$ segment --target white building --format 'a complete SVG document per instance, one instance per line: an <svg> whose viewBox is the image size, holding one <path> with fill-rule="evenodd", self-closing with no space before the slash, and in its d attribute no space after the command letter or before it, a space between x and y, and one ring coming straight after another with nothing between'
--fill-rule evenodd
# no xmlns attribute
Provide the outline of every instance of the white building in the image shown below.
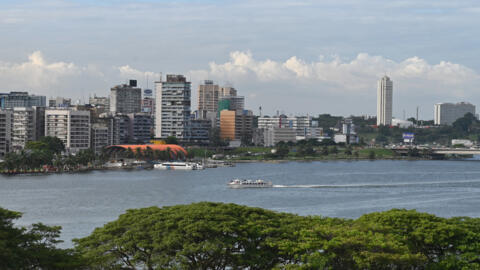
<svg viewBox="0 0 480 270"><path fill-rule="evenodd" d="M280 116L268 117L270 116L258 117L258 129L279 128L293 128L296 132L297 136L307 137L312 121L310 116L304 116L288 117L284 115L278 115Z"/></svg>
<svg viewBox="0 0 480 270"><path fill-rule="evenodd" d="M111 88L110 99L110 104L109 104L111 112L126 113L124 114L133 113L137 113L141 112L141 102L142 96L141 89L136 87L137 85L137 80L130 80L129 85L124 84L115 86Z"/></svg>
<svg viewBox="0 0 480 270"><path fill-rule="evenodd" d="M377 126L383 125L390 126L392 123L392 105L393 87L393 83L389 77L385 76L378 81L377 96Z"/></svg>
<svg viewBox="0 0 480 270"><path fill-rule="evenodd" d="M272 127L274 128L269 128L264 130L264 142L265 146L274 146L278 143L282 141L286 143L287 142L291 141L292 142L296 142L296 130L292 128L282 128Z"/></svg>
<svg viewBox="0 0 480 270"><path fill-rule="evenodd" d="M74 153L78 152L79 150L88 149L90 146L90 112L72 109L47 109L45 112L45 136L49 136L56 137L63 141L67 152Z"/></svg>
<svg viewBox="0 0 480 270"><path fill-rule="evenodd" d="M475 106L469 103L465 102L455 103L438 103L434 105L434 125L450 125L458 119L464 116L468 113L475 115Z"/></svg>
<svg viewBox="0 0 480 270"><path fill-rule="evenodd" d="M17 107L13 108L13 115L11 141L12 139L11 147L11 151L19 151L24 149L27 142L37 140L44 135L44 119L45 107L34 107Z"/></svg>
<svg viewBox="0 0 480 270"><path fill-rule="evenodd" d="M155 82L156 94L155 125L155 138L165 138L169 136L174 136L181 140L189 139L188 128L188 124L190 119L191 107L191 83L186 81L186 78L182 75L167 75L166 81L161 81Z"/></svg>
<svg viewBox="0 0 480 270"><path fill-rule="evenodd" d="M392 119L392 126L396 126L400 128L409 128L414 126L413 122L407 120L397 119Z"/></svg>

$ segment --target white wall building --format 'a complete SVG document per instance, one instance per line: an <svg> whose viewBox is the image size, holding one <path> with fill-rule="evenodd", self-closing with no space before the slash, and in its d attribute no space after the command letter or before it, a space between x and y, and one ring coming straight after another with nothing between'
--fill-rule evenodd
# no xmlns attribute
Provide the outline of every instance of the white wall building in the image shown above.
<svg viewBox="0 0 480 270"><path fill-rule="evenodd" d="M274 128L269 128L264 130L264 140L265 146L274 146L278 143L282 141L286 143L287 142L291 141L292 142L296 142L296 130L292 128L282 128L272 127Z"/></svg>
<svg viewBox="0 0 480 270"><path fill-rule="evenodd" d="M186 78L182 75L167 75L166 81L161 81L155 82L156 94L155 127L155 138L165 138L169 136L174 136L181 140L189 139L188 128L188 124L190 119L191 107L191 83L186 81Z"/></svg>
<svg viewBox="0 0 480 270"><path fill-rule="evenodd" d="M24 149L27 142L37 140L44 135L44 114L45 108L33 106L34 107L17 107L13 108L13 115L11 141L11 151L19 151Z"/></svg>
<svg viewBox="0 0 480 270"><path fill-rule="evenodd" d="M392 126L396 126L400 128L409 128L413 126L414 125L413 122L407 120L397 119L392 119Z"/></svg>
<svg viewBox="0 0 480 270"><path fill-rule="evenodd" d="M67 152L74 153L78 152L79 150L88 149L90 146L90 112L72 109L47 109L45 112L45 136L49 136L56 137L63 141Z"/></svg>
<svg viewBox="0 0 480 270"><path fill-rule="evenodd" d="M393 83L389 77L385 76L378 81L377 94L377 126L383 125L390 126L392 123L392 107L393 87Z"/></svg>
<svg viewBox="0 0 480 270"><path fill-rule="evenodd" d="M438 103L434 105L434 125L450 125L458 119L464 116L468 113L475 115L475 106L469 103L465 102L455 103Z"/></svg>
<svg viewBox="0 0 480 270"><path fill-rule="evenodd" d="M269 116L259 117L258 120L258 129L279 128L293 128L296 132L297 136L301 136L306 137L308 134L309 130L308 130L311 126L312 121L310 116L304 116L288 117L284 115L270 117Z"/></svg>

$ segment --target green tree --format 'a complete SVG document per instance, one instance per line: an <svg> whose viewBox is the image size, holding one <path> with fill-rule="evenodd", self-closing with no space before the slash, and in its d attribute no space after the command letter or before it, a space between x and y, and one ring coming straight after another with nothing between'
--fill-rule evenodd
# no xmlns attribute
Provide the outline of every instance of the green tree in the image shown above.
<svg viewBox="0 0 480 270"><path fill-rule="evenodd" d="M166 144L175 144L177 145L179 143L177 138L174 136L168 136L165 141Z"/></svg>
<svg viewBox="0 0 480 270"><path fill-rule="evenodd" d="M276 149L275 156L281 158L282 158L288 155L290 150L289 149L288 145L286 143L280 142L281 143L277 144Z"/></svg>
<svg viewBox="0 0 480 270"><path fill-rule="evenodd" d="M327 146L328 145L324 145L321 152L322 155L327 156L329 154L329 150Z"/></svg>
<svg viewBox="0 0 480 270"><path fill-rule="evenodd" d="M376 157L375 151L374 150L370 150L368 156L369 159L374 160Z"/></svg>
<svg viewBox="0 0 480 270"><path fill-rule="evenodd" d="M347 155L352 155L352 148L350 145L346 147L344 153Z"/></svg>
<svg viewBox="0 0 480 270"><path fill-rule="evenodd" d="M129 210L117 220L97 229L88 237L74 240L76 248L93 267L113 269L243 269L271 269L280 262L276 246L268 244L268 240L282 237L282 224L294 224L295 215L281 214L266 210L229 204L213 203L197 203L195 204L160 208L154 207L135 210Z"/></svg>
<svg viewBox="0 0 480 270"><path fill-rule="evenodd" d="M39 269L79 269L81 265L80 261L71 250L64 250L56 248L56 244L60 243L59 238L61 227L50 227L39 223L31 225L29 229L22 227L15 227L13 221L21 217L20 213L0 208L0 269Z"/></svg>
<svg viewBox="0 0 480 270"><path fill-rule="evenodd" d="M46 136L41 138L37 141L33 141L27 142L25 149L28 150L48 150L55 154L59 154L65 151L65 146L63 142L63 141L56 137L55 137Z"/></svg>

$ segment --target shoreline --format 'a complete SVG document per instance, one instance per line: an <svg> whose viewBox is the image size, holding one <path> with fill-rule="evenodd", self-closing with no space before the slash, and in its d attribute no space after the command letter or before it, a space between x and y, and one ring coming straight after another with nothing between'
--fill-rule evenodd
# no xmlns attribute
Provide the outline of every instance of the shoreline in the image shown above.
<svg viewBox="0 0 480 270"><path fill-rule="evenodd" d="M394 161L422 161L426 160L445 161L471 161L473 160L459 159L440 159L418 158L395 158L393 157L389 158L387 157L371 159L367 158L345 158L339 157L337 158L311 158L288 159L239 159L217 160L231 163L235 164L250 163L267 163L276 164L294 162L322 162L349 161L353 162L358 161L383 161L387 160ZM14 176L18 175L31 176L47 175L52 174L77 174L86 173L94 171L127 171L140 170L153 169L151 168L141 168L131 167L119 168L97 167L91 168L86 168L74 170L63 171L35 171L13 172L0 172L0 175L7 176ZM208 167L205 168L209 169Z"/></svg>

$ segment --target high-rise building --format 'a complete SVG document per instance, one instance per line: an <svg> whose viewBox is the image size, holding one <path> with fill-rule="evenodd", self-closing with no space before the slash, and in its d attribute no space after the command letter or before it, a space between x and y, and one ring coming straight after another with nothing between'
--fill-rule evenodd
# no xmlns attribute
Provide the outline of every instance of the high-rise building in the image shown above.
<svg viewBox="0 0 480 270"><path fill-rule="evenodd" d="M218 108L218 104L220 92L220 87L216 84L215 84L210 80L205 80L204 83L198 86L198 110L201 116L206 115L207 112L216 112Z"/></svg>
<svg viewBox="0 0 480 270"><path fill-rule="evenodd" d="M97 97L95 94L93 97L89 97L89 104L95 107L102 107L105 112L110 111L109 106L110 108L110 101L109 97Z"/></svg>
<svg viewBox="0 0 480 270"><path fill-rule="evenodd" d="M166 75L166 81L159 81L155 82L156 93L155 97L156 101L155 107L155 138L165 138L169 136L174 136L181 140L189 140L188 125L190 119L191 107L191 83L187 81L183 75Z"/></svg>
<svg viewBox="0 0 480 270"><path fill-rule="evenodd" d="M66 109L49 109L45 110L45 135L59 138L64 144L67 151L71 153L75 153L81 150L90 148L90 136L90 111L85 111L77 110L70 108Z"/></svg>
<svg viewBox="0 0 480 270"><path fill-rule="evenodd" d="M57 97L55 98L50 98L49 101L48 106L51 107L70 107L71 105L71 99L69 98Z"/></svg>
<svg viewBox="0 0 480 270"><path fill-rule="evenodd" d="M241 140L246 137L251 138L253 134L253 113L247 110L243 111L224 110L220 112L220 138L226 140Z"/></svg>
<svg viewBox="0 0 480 270"><path fill-rule="evenodd" d="M137 113L135 114L128 114L129 120L129 133L130 141L138 143L144 143L149 142L152 136L152 129L153 125L152 116L146 113Z"/></svg>
<svg viewBox="0 0 480 270"><path fill-rule="evenodd" d="M13 116L11 140L11 151L19 151L24 149L27 142L37 140L44 136L45 112L45 107L38 107L35 106L31 107L17 107L13 108Z"/></svg>
<svg viewBox="0 0 480 270"><path fill-rule="evenodd" d="M458 119L464 116L468 113L475 115L475 110L476 110L475 106L469 103L465 102L455 103L438 103L434 105L434 125L450 125Z"/></svg>
<svg viewBox="0 0 480 270"><path fill-rule="evenodd" d="M108 126L109 134L108 141L109 145L125 144L130 142L130 136L129 134L130 120L127 114L114 113L104 113L100 114L98 119L96 119L96 122L104 123Z"/></svg>
<svg viewBox="0 0 480 270"><path fill-rule="evenodd" d="M95 152L97 154L101 153L102 149L107 146L111 145L111 141L109 140L110 136L110 131L107 123L105 122L100 122L102 121L95 123L92 124L91 131L91 146L90 146Z"/></svg>
<svg viewBox="0 0 480 270"><path fill-rule="evenodd" d="M13 114L12 110L0 110L0 157L4 157L9 151L10 153L11 143L11 130L12 126Z"/></svg>
<svg viewBox="0 0 480 270"><path fill-rule="evenodd" d="M141 102L142 96L141 89L137 87L137 80L130 80L130 82L127 86L127 84L118 85L111 88L110 99L110 112L127 113L125 114L132 113L137 113L141 112Z"/></svg>
<svg viewBox="0 0 480 270"><path fill-rule="evenodd" d="M237 96L237 90L234 88L229 86L225 86L220 88L220 97L229 96Z"/></svg>
<svg viewBox="0 0 480 270"><path fill-rule="evenodd" d="M220 106L226 106L224 105L220 105L221 104L228 104L229 110L233 110L237 111L238 110L243 111L245 106L245 98L242 96L223 96L219 98L219 109L220 110L221 109Z"/></svg>
<svg viewBox="0 0 480 270"><path fill-rule="evenodd" d="M191 119L190 123L189 124L190 141L208 143L209 139L209 134L211 127L211 121L207 119Z"/></svg>
<svg viewBox="0 0 480 270"><path fill-rule="evenodd" d="M384 76L378 81L377 94L377 126L383 125L390 126L392 123L392 109L393 87L393 83L388 76Z"/></svg>
<svg viewBox="0 0 480 270"><path fill-rule="evenodd" d="M4 93L0 94L0 108L5 109L11 109L15 107L33 107L31 106L46 107L46 97L44 96L29 95L28 92L11 92L9 93Z"/></svg>

